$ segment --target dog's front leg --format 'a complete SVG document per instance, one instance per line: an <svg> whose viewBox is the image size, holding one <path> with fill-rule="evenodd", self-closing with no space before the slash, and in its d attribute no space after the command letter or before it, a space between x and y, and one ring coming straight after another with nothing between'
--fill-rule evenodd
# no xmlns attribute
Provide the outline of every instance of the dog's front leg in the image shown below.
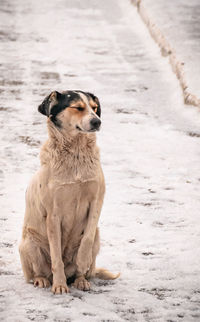
<svg viewBox="0 0 200 322"><path fill-rule="evenodd" d="M79 248L76 260L77 268L77 274L76 272L77 277L82 276L84 276L90 268L91 265L93 261L92 251L97 227L101 209L103 200L93 200L91 204L89 212L88 220L86 228Z"/></svg>
<svg viewBox="0 0 200 322"><path fill-rule="evenodd" d="M56 214L55 209L52 213L47 216L47 233L49 242L52 267L53 279L52 292L55 294L61 294L65 292L69 292L69 290L66 283L66 277L64 271L64 264L62 260L61 247L61 224L59 216Z"/></svg>

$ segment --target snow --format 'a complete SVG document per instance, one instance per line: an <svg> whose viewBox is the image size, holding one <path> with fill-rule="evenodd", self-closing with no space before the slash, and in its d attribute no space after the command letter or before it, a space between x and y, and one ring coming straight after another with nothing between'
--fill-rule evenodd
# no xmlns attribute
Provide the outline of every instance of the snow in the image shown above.
<svg viewBox="0 0 200 322"><path fill-rule="evenodd" d="M198 0L194 0L190 1L182 0L172 2L168 2L164 0L155 1L151 0L142 0L145 6L154 22L160 29L177 53L177 58L184 63L185 76L188 83L188 90L199 98L199 87L200 63L199 65L200 57L199 43L200 37L200 27L199 23L200 5Z"/></svg>
<svg viewBox="0 0 200 322"><path fill-rule="evenodd" d="M0 177L1 183L0 246L0 317L2 321L98 321L199 321L200 317L200 271L199 266L200 244L199 209L200 205L199 188L200 177L199 112L196 108L184 106L179 85L166 59L161 57L158 47L154 43L134 7L127 1L117 0L101 1L52 1L15 0L0 2L0 38L1 60L0 64L1 120L1 160ZM75 89L87 90L96 93L102 104L102 129L98 135L102 164L106 180L107 191L99 226L101 234L101 250L97 260L97 266L107 268L114 272L121 271L121 277L115 281L92 280L91 292L82 292L71 288L71 294L55 296L48 290L35 289L32 285L24 283L18 252L24 213L24 193L31 176L39 167L39 151L41 144L47 137L45 119L36 109L46 94L54 90Z"/></svg>

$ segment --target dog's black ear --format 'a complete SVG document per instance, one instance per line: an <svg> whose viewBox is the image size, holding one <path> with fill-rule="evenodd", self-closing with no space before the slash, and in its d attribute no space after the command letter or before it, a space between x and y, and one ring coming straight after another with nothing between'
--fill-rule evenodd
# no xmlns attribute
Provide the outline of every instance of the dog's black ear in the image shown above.
<svg viewBox="0 0 200 322"><path fill-rule="evenodd" d="M50 96L49 94L38 107L38 111L42 114L48 116L49 116L49 102L50 104L49 100Z"/></svg>
<svg viewBox="0 0 200 322"><path fill-rule="evenodd" d="M90 97L91 95L91 97L97 105L97 110L96 114L100 117L101 117L101 108L99 100L95 95L91 93L87 93Z"/></svg>
<svg viewBox="0 0 200 322"><path fill-rule="evenodd" d="M58 100L60 95L62 95L59 92L55 91L53 92L44 99L42 103L38 106L38 111L42 114L47 116L48 118L50 114L50 104L55 105L52 103L56 102L54 103L56 104Z"/></svg>

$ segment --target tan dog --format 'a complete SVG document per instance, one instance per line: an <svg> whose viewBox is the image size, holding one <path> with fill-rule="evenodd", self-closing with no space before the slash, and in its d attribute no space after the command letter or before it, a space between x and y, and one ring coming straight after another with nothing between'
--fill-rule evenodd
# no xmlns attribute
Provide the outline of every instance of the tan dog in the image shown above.
<svg viewBox="0 0 200 322"><path fill-rule="evenodd" d="M82 290L90 290L88 279L95 276L104 279L116 279L120 274L114 275L106 270L95 268L95 260L100 247L99 232L97 227L103 201L105 189L104 178L100 163L95 131L99 130L101 122L100 117L101 112L98 98L92 94L79 91L67 91L62 93L54 92L49 95L38 108L40 112L48 117L47 122L49 138L42 148L40 156L41 162L41 168L34 176L26 192L26 208L20 252L22 266L26 281L33 281L35 286L48 287L52 282L52 292L58 294L69 291L66 282L67 278L74 276L74 286Z"/></svg>

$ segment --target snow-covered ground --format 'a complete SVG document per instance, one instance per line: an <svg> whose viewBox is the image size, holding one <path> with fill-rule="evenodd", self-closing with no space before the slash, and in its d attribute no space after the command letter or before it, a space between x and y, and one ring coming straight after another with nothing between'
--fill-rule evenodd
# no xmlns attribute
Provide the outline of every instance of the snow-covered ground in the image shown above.
<svg viewBox="0 0 200 322"><path fill-rule="evenodd" d="M160 29L176 52L178 60L184 63L185 74L188 85L188 90L199 98L200 94L199 86L200 82L200 8L200 4L199 0L180 0L176 1L156 0L158 1L150 0L142 0L145 7L152 20Z"/></svg>
<svg viewBox="0 0 200 322"><path fill-rule="evenodd" d="M0 5L0 41L1 143L2 156L0 163L1 196L0 233L0 320L13 322L40 321L108 322L123 321L187 322L200 320L200 226L199 219L200 197L199 191L200 179L200 127L200 115L196 108L183 106L179 85L166 59L162 58L159 51L133 6L128 1L116 0L101 1L93 0L45 0L41 1L27 0L1 0ZM24 194L28 181L39 165L38 155L41 144L46 138L45 118L37 112L37 107L46 94L55 89L79 89L92 91L100 98L102 105L102 129L98 135L98 141L101 151L101 158L107 185L107 191L100 222L102 245L97 264L116 272L121 271L121 276L116 282L93 280L91 291L86 293L71 288L71 293L56 297L48 290L35 289L31 284L25 284L20 264L18 250L24 213Z"/></svg>

